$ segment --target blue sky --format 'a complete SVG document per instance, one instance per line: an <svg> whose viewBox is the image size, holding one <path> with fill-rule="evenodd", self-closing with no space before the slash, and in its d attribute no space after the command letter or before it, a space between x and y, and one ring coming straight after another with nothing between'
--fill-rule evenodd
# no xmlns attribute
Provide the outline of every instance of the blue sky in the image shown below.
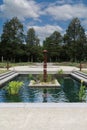
<svg viewBox="0 0 87 130"><path fill-rule="evenodd" d="M85 29L87 32L87 0L0 0L0 33L2 33L2 27L4 23L7 19L11 19L12 17L17 16L20 20L23 23L25 32L30 28L32 27L35 29L36 33L40 39L42 44L42 42L44 39L55 31L59 31L62 35L64 34L68 26L68 25L72 19L72 18L77 17L80 19L81 23L81 24Z"/></svg>

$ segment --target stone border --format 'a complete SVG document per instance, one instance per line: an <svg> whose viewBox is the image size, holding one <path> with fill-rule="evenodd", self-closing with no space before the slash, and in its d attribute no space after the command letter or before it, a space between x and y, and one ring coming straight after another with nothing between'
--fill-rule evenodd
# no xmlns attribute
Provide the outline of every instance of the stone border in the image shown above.
<svg viewBox="0 0 87 130"><path fill-rule="evenodd" d="M0 103L0 108L87 108L87 103Z"/></svg>
<svg viewBox="0 0 87 130"><path fill-rule="evenodd" d="M38 83L34 84L35 81L33 80L31 80L28 86L30 87L37 88L38 87L39 88L43 87L44 88L48 88L46 87L50 88L51 87L52 88L57 87L57 88L61 86L57 80L56 78L55 80L55 84L49 83L43 83L45 84Z"/></svg>

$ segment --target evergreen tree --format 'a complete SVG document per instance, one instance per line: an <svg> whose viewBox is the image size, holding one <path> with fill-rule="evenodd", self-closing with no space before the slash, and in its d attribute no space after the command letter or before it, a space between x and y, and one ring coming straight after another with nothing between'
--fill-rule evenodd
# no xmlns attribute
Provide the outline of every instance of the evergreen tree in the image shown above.
<svg viewBox="0 0 87 130"><path fill-rule="evenodd" d="M32 28L30 28L27 32L26 41L27 51L28 61L34 62L32 61L37 61L40 54L38 53L40 53L39 50L40 46L39 39L36 35L35 30Z"/></svg>
<svg viewBox="0 0 87 130"><path fill-rule="evenodd" d="M56 31L54 32L48 37L46 39L43 44L45 50L46 48L48 51L48 57L50 62L53 61L59 61L60 59L60 51L62 43L62 37L60 33Z"/></svg>
<svg viewBox="0 0 87 130"><path fill-rule="evenodd" d="M64 36L64 41L66 44L69 57L70 55L70 60L75 61L81 61L83 58L84 60L85 50L84 51L86 44L86 37L84 28L82 27L79 19L77 18L73 18L69 25L67 31L66 29L66 34Z"/></svg>
<svg viewBox="0 0 87 130"><path fill-rule="evenodd" d="M23 32L23 26L20 21L19 21L17 17L15 17L10 20L5 22L4 26L3 27L3 32L1 36L1 44L3 45L1 45L3 49L2 53L5 58L11 60L15 59L13 60L15 60L17 53L18 53L20 44L24 43L23 42L24 37Z"/></svg>

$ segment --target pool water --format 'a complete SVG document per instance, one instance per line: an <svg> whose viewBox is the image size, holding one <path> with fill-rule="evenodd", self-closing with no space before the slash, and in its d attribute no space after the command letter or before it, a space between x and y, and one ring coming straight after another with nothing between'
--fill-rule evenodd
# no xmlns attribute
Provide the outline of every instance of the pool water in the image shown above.
<svg viewBox="0 0 87 130"><path fill-rule="evenodd" d="M43 88L31 88L28 86L29 82L29 76L27 75L19 75L19 76L14 79L14 80L19 81L23 81L24 85L21 88L18 95L9 95L4 88L4 87L0 89L0 102L27 102L34 103L47 102L52 103L52 102L56 103L67 102L79 102L79 99L78 95L80 86L80 83L74 79L73 79L70 77L62 77L58 78L59 83L60 81L61 87L59 88L45 88L47 89ZM7 85L6 83L5 87ZM47 93L44 93L45 92Z"/></svg>

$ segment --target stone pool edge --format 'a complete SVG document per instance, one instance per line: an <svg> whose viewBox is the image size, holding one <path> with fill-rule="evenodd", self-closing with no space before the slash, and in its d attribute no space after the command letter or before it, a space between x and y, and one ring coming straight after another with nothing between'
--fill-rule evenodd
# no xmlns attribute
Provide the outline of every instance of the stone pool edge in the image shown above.
<svg viewBox="0 0 87 130"><path fill-rule="evenodd" d="M0 103L0 108L83 108L87 107L87 103Z"/></svg>

